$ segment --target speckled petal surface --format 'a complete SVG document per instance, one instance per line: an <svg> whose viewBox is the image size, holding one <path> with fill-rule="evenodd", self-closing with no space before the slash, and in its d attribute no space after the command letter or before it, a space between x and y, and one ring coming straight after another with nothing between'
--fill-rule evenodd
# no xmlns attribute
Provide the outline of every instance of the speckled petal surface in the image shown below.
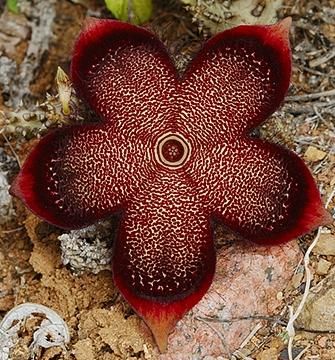
<svg viewBox="0 0 335 360"><path fill-rule="evenodd" d="M135 142L138 136L145 136L154 129L159 131L161 124L175 117L174 107L178 74L163 44L151 33L145 29L117 21L109 20L89 20L85 28L77 40L71 66L71 75L74 86L80 95L103 120L112 122L120 132L128 132L128 136Z"/></svg>
<svg viewBox="0 0 335 360"><path fill-rule="evenodd" d="M291 70L291 53L288 38L291 20L288 18L272 26L253 26L243 25L218 34L204 44L203 48L190 64L183 77L183 86L180 94L186 110L181 112L181 119L188 127L190 132L200 130L202 135L212 141L232 141L243 132L247 132L264 121L277 108L284 98L289 85Z"/></svg>
<svg viewBox="0 0 335 360"><path fill-rule="evenodd" d="M209 188L208 196L212 205L212 216L232 231L249 240L262 244L271 244L282 243L295 237L313 230L321 224L329 223L329 214L324 208L314 180L306 166L300 158L283 147L258 139L243 137L233 143L211 145L199 160L201 168L205 171L194 179L198 183L200 188Z"/></svg>
<svg viewBox="0 0 335 360"><path fill-rule="evenodd" d="M178 75L162 43L149 32L141 28L113 20L90 21L77 40L71 68L72 79L77 92L102 119L99 123L58 130L44 137L29 156L11 188L11 192L22 199L30 209L45 220L64 228L79 228L111 215L118 214L120 222L113 253L113 268L115 283L125 298L150 327L161 351L165 351L168 333L179 319L200 300L210 286L215 268L215 259L211 222L217 219L235 233L255 242L269 244L287 241L329 221L329 216L323 208L316 185L308 169L295 154L285 149L249 136L250 131L266 119L281 104L289 84L291 61L288 34L290 18L271 26L240 26L217 35L206 43L184 74Z"/></svg>
<svg viewBox="0 0 335 360"><path fill-rule="evenodd" d="M53 131L42 139L29 155L17 177L11 187L11 193L21 198L28 207L40 217L57 226L71 229L83 227L120 210L124 206L125 196L137 191L140 181L150 170L144 165L136 180L128 176L143 164L142 158L145 153L141 143L134 144L132 148L128 147L127 139L119 133L113 133L112 129L100 125L75 126ZM120 158L128 159L120 162Z"/></svg>
<svg viewBox="0 0 335 360"><path fill-rule="evenodd" d="M184 175L173 174L170 178L160 176L137 194L133 198L122 219L114 249L113 268L114 277L117 285L127 300L146 321L153 328L166 323L166 331L158 333L154 330L154 334L158 343L162 341L162 348L170 329L183 315L190 308L197 303L210 286L215 268L215 253L212 238L212 226L208 217L206 203L198 193L197 189L188 182Z"/></svg>

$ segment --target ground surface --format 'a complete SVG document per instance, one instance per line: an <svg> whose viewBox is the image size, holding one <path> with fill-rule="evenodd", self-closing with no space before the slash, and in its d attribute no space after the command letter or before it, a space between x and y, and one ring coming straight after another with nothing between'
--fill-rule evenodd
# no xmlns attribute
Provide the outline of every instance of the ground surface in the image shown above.
<svg viewBox="0 0 335 360"><path fill-rule="evenodd" d="M59 238L61 231L40 221L26 211L20 202L14 201L9 209L1 210L0 235L0 318L16 305L25 302L41 303L54 309L65 319L70 329L71 341L66 352L60 347L45 349L36 354L36 359L155 359L159 356L149 332L141 321L122 299L113 285L111 274L108 268L96 274L91 273L75 274L71 266L63 266ZM315 176L325 201L335 186L335 7L335 2L330 0L300 1L286 0L278 13L279 19L290 14L293 18L291 36L294 63L292 83L286 103L260 130L261 136L287 146L304 158ZM214 295L221 275L242 287L249 288L265 281L252 278L237 280L243 266L244 248L239 245L233 248L220 229L216 230L221 262L233 258L236 269L229 274L218 268L217 281L206 301L180 324L170 342L177 352L161 357L165 359L287 359L285 327L289 318L288 305L297 305L306 285L301 258L316 234L307 235L287 248L271 252L247 250L248 256L255 256L254 261L265 261L265 269L278 269L280 277L271 284L273 304L270 295L264 298L265 309L250 305L251 313L242 313L233 308L232 318L240 317L237 327L245 329L243 335L233 332L234 326L223 330L222 319L204 317L213 301L217 304ZM0 110L9 111L44 116L46 111L57 125L59 109L55 98L50 99L51 109L35 104L45 101L47 91L53 95L57 92L54 80L58 65L68 70L72 45L86 15L95 16L108 15L101 2L97 1L48 1L22 1L22 12L18 15L8 14L5 10L0 16ZM335 228L333 224L325 229L311 257L312 287L305 309L296 325L297 331L294 344L294 355L302 359L335 359L335 297L331 289L335 287ZM204 35L199 35L197 23L191 21L194 15L181 9L177 1L157 3L151 27L166 43L181 69L187 59L197 50ZM0 135L0 169L10 181L18 169L16 157L21 161L34 141L36 132L30 130L36 119L32 118L30 125L21 122L19 128L7 128ZM208 355L193 347L182 352L183 343L179 335L188 332L205 345L209 338L217 338L221 353ZM17 345L12 350L11 359L27 359L36 323L27 322L21 331ZM229 353L238 348L234 354L226 358L224 343L229 339ZM221 330L234 335L235 343L227 337L223 339ZM329 210L334 214L335 199L329 204ZM8 186L0 181L0 190ZM0 0L0 11L5 9ZM243 342L252 329L251 336Z"/></svg>

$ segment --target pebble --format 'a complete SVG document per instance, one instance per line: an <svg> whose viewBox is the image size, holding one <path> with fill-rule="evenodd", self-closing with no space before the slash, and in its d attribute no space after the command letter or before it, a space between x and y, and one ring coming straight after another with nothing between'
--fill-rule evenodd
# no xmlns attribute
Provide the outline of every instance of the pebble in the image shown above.
<svg viewBox="0 0 335 360"><path fill-rule="evenodd" d="M322 336L318 341L318 345L322 348L325 348L327 344L327 338L326 336Z"/></svg>
<svg viewBox="0 0 335 360"><path fill-rule="evenodd" d="M263 351L256 357L256 360L269 360L278 359L279 353L280 353L278 349L276 348L271 348Z"/></svg>
<svg viewBox="0 0 335 360"><path fill-rule="evenodd" d="M316 273L319 275L326 275L328 272L331 266L331 262L330 262L326 260L321 258L318 262L316 268Z"/></svg>
<svg viewBox="0 0 335 360"><path fill-rule="evenodd" d="M304 275L304 273L300 272L295 274L292 277L291 282L292 286L296 289L297 288L301 285Z"/></svg>
<svg viewBox="0 0 335 360"><path fill-rule="evenodd" d="M318 241L313 250L314 255L315 254L324 255L330 255L334 256L335 254L335 235L328 233L322 233Z"/></svg>
<svg viewBox="0 0 335 360"><path fill-rule="evenodd" d="M297 320L297 325L298 325L308 330L321 331L335 331L335 273L333 272L325 278L319 288L317 285L314 290L313 288L309 294L305 305L300 315ZM300 302L300 299L296 300Z"/></svg>
<svg viewBox="0 0 335 360"><path fill-rule="evenodd" d="M282 301L284 299L284 295L282 291L281 291L277 293L276 296L277 300Z"/></svg>
<svg viewBox="0 0 335 360"><path fill-rule="evenodd" d="M274 338L269 345L269 348L260 352L256 357L256 360L270 360L279 359L279 355L285 346L282 340L282 339L278 338Z"/></svg>
<svg viewBox="0 0 335 360"><path fill-rule="evenodd" d="M327 154L327 153L321 150L320 150L313 146L308 146L304 156L306 160L313 162L316 162L321 160L325 158Z"/></svg>

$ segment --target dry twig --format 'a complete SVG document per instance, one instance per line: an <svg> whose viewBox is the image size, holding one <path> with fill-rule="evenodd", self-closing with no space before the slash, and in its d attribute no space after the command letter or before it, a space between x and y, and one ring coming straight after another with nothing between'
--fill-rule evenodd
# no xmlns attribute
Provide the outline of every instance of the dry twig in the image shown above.
<svg viewBox="0 0 335 360"><path fill-rule="evenodd" d="M291 96L286 97L286 100L289 101L307 101L315 99L322 97L330 96L334 96L335 94L335 89L330 89L332 90L329 90L321 92L308 94L303 95Z"/></svg>

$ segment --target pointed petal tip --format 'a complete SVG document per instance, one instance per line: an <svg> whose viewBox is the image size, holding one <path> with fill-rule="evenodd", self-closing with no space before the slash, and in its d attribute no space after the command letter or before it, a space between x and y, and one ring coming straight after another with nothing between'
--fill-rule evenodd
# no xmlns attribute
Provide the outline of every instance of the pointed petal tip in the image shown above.
<svg viewBox="0 0 335 360"><path fill-rule="evenodd" d="M330 212L328 210L324 209L324 211L321 217L320 221L322 226L324 226L331 225L334 221L334 219Z"/></svg>
<svg viewBox="0 0 335 360"><path fill-rule="evenodd" d="M22 192L19 183L19 178L20 174L18 174L13 181L10 186L8 190L8 191L10 195L15 197L19 198L23 197L21 196Z"/></svg>
<svg viewBox="0 0 335 360"><path fill-rule="evenodd" d="M292 24L292 19L291 17L287 17L283 19L284 20L279 21L277 25L282 29L288 32Z"/></svg>
<svg viewBox="0 0 335 360"><path fill-rule="evenodd" d="M288 41L289 35L289 31L292 23L292 19L291 17L287 17L282 20L271 26L271 32L277 37L286 41Z"/></svg>
<svg viewBox="0 0 335 360"><path fill-rule="evenodd" d="M314 208L312 213L306 213L305 218L306 223L305 225L306 229L303 233L307 233L320 227L320 226L324 226L331 225L334 221L333 217L332 216L329 211L326 210L321 203L320 204L319 208Z"/></svg>
<svg viewBox="0 0 335 360"><path fill-rule="evenodd" d="M161 353L165 353L167 351L168 339L170 333L177 323L178 319L175 315L169 315L165 313L163 316L159 317L155 315L147 315L144 319L146 323L150 329L152 333L159 350Z"/></svg>
<svg viewBox="0 0 335 360"><path fill-rule="evenodd" d="M102 20L94 17L87 17L83 22L82 30L85 31L92 27L93 26L97 25L97 24Z"/></svg>

